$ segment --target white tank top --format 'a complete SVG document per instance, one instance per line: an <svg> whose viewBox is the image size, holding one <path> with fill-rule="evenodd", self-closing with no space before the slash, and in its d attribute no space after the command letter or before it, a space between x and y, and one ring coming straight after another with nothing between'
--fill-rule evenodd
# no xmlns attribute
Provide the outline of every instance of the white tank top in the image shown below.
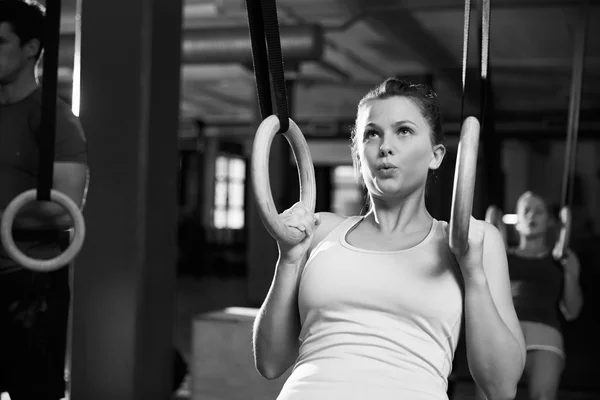
<svg viewBox="0 0 600 400"><path fill-rule="evenodd" d="M459 336L463 305L462 280L458 266L449 248L445 230L446 223L434 220L430 233L422 242L409 249L398 251L374 251L357 248L346 242L346 236L364 217L350 217L329 233L325 239L314 248L302 272L299 285L298 303L302 327L299 338L301 343L298 359L290 376L281 391L278 400L365 400L447 400L447 382Z"/></svg>

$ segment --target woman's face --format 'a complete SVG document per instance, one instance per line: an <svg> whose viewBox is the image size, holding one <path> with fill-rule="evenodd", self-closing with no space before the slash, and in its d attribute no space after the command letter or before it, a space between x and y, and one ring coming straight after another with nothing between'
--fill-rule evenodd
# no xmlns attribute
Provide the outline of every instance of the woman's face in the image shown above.
<svg viewBox="0 0 600 400"><path fill-rule="evenodd" d="M360 165L360 172L367 188L373 197L403 197L424 189L429 169L437 169L442 161L445 151L442 145L433 146L431 138L431 129L416 103L411 98L395 96L385 99L368 101L360 110L357 122L357 152Z"/></svg>
<svg viewBox="0 0 600 400"><path fill-rule="evenodd" d="M517 206L517 212L518 220L516 225L516 229L521 235L529 237L542 236L546 233L549 225L549 214L545 202L540 198L534 195L530 195L522 199Z"/></svg>

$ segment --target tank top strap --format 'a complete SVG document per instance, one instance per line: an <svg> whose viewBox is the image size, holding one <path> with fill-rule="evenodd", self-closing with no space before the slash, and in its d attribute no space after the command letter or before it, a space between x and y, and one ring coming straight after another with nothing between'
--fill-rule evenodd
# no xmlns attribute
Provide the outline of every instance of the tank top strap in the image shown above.
<svg viewBox="0 0 600 400"><path fill-rule="evenodd" d="M357 224L365 217L363 216L351 216L343 220L338 226L331 230L331 231L324 239L324 241L331 241L329 240L338 241L342 238Z"/></svg>
<svg viewBox="0 0 600 400"><path fill-rule="evenodd" d="M345 235L346 235L349 230L361 220L365 217L363 216L351 216L347 217L336 226L328 232L325 236L320 242L316 244L311 252L312 253L316 252L324 243L330 242L334 242L339 243L339 239Z"/></svg>

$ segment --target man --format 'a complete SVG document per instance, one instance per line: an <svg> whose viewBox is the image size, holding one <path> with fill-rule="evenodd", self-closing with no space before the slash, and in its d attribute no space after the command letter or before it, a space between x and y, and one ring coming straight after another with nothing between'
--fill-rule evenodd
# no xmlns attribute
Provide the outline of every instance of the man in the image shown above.
<svg viewBox="0 0 600 400"><path fill-rule="evenodd" d="M64 369L67 335L67 323L70 297L67 266L55 272L37 273L24 269L9 258L0 244L0 392L8 392L12 400L29 399L59 400L65 395ZM37 187L39 136L49 133L40 126L41 106L41 89L36 76L36 66L43 51L44 43L43 32L45 13L41 6L30 1L18 0L0 0L0 217L9 202L22 192ZM88 181L86 140L78 120L65 102L57 99L56 118L56 134L53 179L53 189L63 192L83 208ZM68 239L68 230L73 222L61 206L50 202L34 202L24 207L15 220L13 228L16 244L28 255L35 258L52 258L58 255Z"/></svg>

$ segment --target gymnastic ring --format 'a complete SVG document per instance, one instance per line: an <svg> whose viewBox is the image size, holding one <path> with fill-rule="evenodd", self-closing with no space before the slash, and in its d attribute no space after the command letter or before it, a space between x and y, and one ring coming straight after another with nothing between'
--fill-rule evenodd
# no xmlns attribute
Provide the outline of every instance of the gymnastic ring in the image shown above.
<svg viewBox="0 0 600 400"><path fill-rule="evenodd" d="M12 231L14 220L19 210L25 205L37 200L37 189L32 189L22 193L13 199L5 209L0 226L0 238L5 249L10 258L23 267L30 270L40 272L48 272L56 270L69 264L77 255L82 247L85 236L85 224L82 213L76 203L70 198L64 194L55 190L51 190L50 195L50 200L65 208L73 220L74 228L73 238L65 251L55 258L42 260L32 258L24 254L17 246L12 235Z"/></svg>
<svg viewBox="0 0 600 400"><path fill-rule="evenodd" d="M494 205L490 205L486 211L485 217L485 221L496 227L499 231L503 240L506 248L507 245L507 231L505 223L503 221L503 214L499 207Z"/></svg>
<svg viewBox="0 0 600 400"><path fill-rule="evenodd" d="M454 180L450 221L449 234L449 243L450 247L455 254L462 255L468 250L468 236L473 203L479 142L480 124L477 118L473 117L467 117L463 123L457 153Z"/></svg>
<svg viewBox="0 0 600 400"><path fill-rule="evenodd" d="M279 216L272 195L269 174L269 161L270 151L273 139L279 130L279 118L275 115L271 115L264 120L258 128L254 139L251 159L252 185L260 216L266 229L274 239L291 245L299 243L305 236L303 232L296 230L291 230L283 224ZM289 123L289 130L283 134L290 145L297 165L300 183L300 200L310 211L314 213L316 202L316 194L314 166L306 140L298 126L290 118Z"/></svg>
<svg viewBox="0 0 600 400"><path fill-rule="evenodd" d="M571 230L572 220L572 216L570 208L567 206L563 206L560 211L559 215L561 226L558 239L553 249L552 254L554 259L558 261L562 260L565 256L569 243Z"/></svg>

